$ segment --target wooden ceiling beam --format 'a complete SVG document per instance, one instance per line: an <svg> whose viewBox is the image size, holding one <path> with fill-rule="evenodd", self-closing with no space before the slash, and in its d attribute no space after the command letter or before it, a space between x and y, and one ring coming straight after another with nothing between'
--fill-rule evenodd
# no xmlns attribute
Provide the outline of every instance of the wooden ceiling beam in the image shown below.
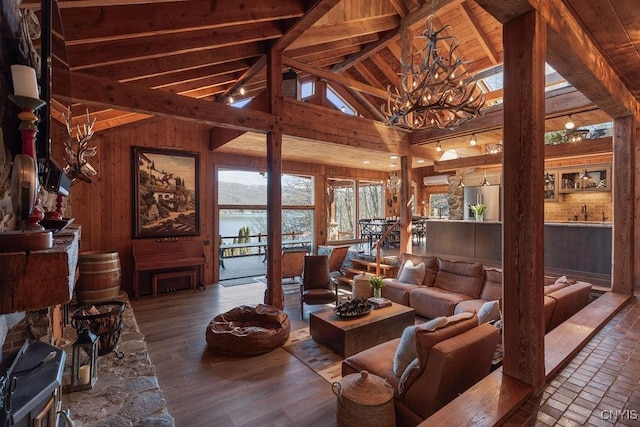
<svg viewBox="0 0 640 427"><path fill-rule="evenodd" d="M359 117L347 115L339 111L294 100L285 97L281 124L283 134L363 149L402 155L409 154L409 146L406 140L406 133L384 125L380 122Z"/></svg>
<svg viewBox="0 0 640 427"><path fill-rule="evenodd" d="M381 50L399 41L401 32L406 28L410 28L418 24L421 24L429 15L435 11L445 12L461 3L465 0L439 0L432 3L425 3L420 7L413 10L407 15L399 14L402 19L399 26L395 27L386 33L379 41L372 43L357 53L331 68L334 73L340 73L374 55ZM394 5L394 8L403 8L399 5Z"/></svg>
<svg viewBox="0 0 640 427"><path fill-rule="evenodd" d="M283 57L283 63L287 66L309 73L332 82L340 84L350 88L356 90L381 98L386 98L387 92L377 88L362 83L352 79L348 79L332 72L323 70L323 69L310 66L295 60L287 57Z"/></svg>
<svg viewBox="0 0 640 427"><path fill-rule="evenodd" d="M569 143L545 146L545 160L553 160L562 158L581 157L612 152L612 137L605 137L591 140L584 140L578 143ZM435 172L446 172L454 170L475 167L497 166L502 164L503 153L495 153L442 161L434 161L434 168Z"/></svg>
<svg viewBox="0 0 640 427"><path fill-rule="evenodd" d="M494 65L498 63L498 56L491 44L486 35L482 30L480 24L474 15L472 10L466 2L461 2L459 9L463 17L469 24L477 40L486 54Z"/></svg>
<svg viewBox="0 0 640 427"><path fill-rule="evenodd" d="M305 13L303 17L296 21L296 22L291 28L287 30L283 37L273 44L272 49L283 51L298 39L302 34L307 32L316 22L330 11L340 0L317 0Z"/></svg>
<svg viewBox="0 0 640 427"><path fill-rule="evenodd" d="M347 39L368 34L375 34L397 28L400 24L400 20L398 16L394 14L392 15L384 15L349 21L340 24L319 26L310 28L300 37L290 44L290 48L293 49L327 43L329 42Z"/></svg>
<svg viewBox="0 0 640 427"><path fill-rule="evenodd" d="M258 42L237 46L232 49L228 48L213 49L197 52L192 52L131 62L110 65L89 69L84 72L97 77L108 78L115 81L128 82L161 75L230 62L251 58L257 58L264 54L265 48L262 42Z"/></svg>
<svg viewBox="0 0 640 427"><path fill-rule="evenodd" d="M102 105L126 111L180 119L198 123L243 130L252 130L262 132L267 132L275 128L276 124L275 116L259 111L240 109L225 105L127 84L123 84L106 79L74 72L67 73L54 67L53 74L53 92L57 98L73 102L81 102L91 105Z"/></svg>
<svg viewBox="0 0 640 427"><path fill-rule="evenodd" d="M214 151L231 141L246 133L246 131L241 130L216 127L211 128L210 135L209 150ZM266 111L268 98L266 90L265 90L250 101L245 107L245 109L249 109L262 111Z"/></svg>
<svg viewBox="0 0 640 427"><path fill-rule="evenodd" d="M400 83L399 77L397 73L393 69L385 60L378 55L370 57L371 60L378 68L390 82L392 86L398 87Z"/></svg>
<svg viewBox="0 0 640 427"><path fill-rule="evenodd" d="M200 82L205 83L212 78L228 75L237 75L246 71L250 66L248 58L243 60L234 61L212 66L201 67L147 78L136 80L136 85L157 89L171 89L184 84L188 84L192 83L196 85ZM177 92L175 89L171 91Z"/></svg>
<svg viewBox="0 0 640 427"><path fill-rule="evenodd" d="M362 75L366 82L368 84L372 86L379 87L383 87L383 84L372 74L370 70L361 63L355 65L356 70Z"/></svg>
<svg viewBox="0 0 640 427"><path fill-rule="evenodd" d="M217 98L218 101L223 100L228 96L232 94L243 85L250 80L260 72L265 69L267 62L267 56L263 55L256 60L253 65L228 88Z"/></svg>
<svg viewBox="0 0 640 427"><path fill-rule="evenodd" d="M387 32L378 40L376 42L370 43L356 53L352 55L344 61L341 62L333 66L331 70L336 73L340 73L345 70L360 63L366 59L373 56L388 45L391 41L397 41L398 37L398 30L392 30Z"/></svg>
<svg viewBox="0 0 640 427"><path fill-rule="evenodd" d="M475 0L479 5L503 24L532 9L537 10L549 27L546 54L548 63L576 88L582 92L599 107L613 118L620 118L632 114L640 120L640 106L619 77L611 67L571 12L561 0L513 0L506 2L497 2L493 0Z"/></svg>
<svg viewBox="0 0 640 427"><path fill-rule="evenodd" d="M97 42L70 45L68 49L72 69L76 71L107 65L162 57L170 55L209 50L213 46L217 48L236 46L266 40L272 40L282 37L283 33L278 22L274 21L259 23L247 23L235 26L174 33L134 37L124 40Z"/></svg>
<svg viewBox="0 0 640 427"><path fill-rule="evenodd" d="M501 128L503 124L503 105L491 107L486 110L483 116L473 119L454 129L441 129L435 128L419 132L412 132L410 139L410 144L417 144L434 143L439 140L443 140L456 137L463 135L468 135ZM596 108L593 102L580 92L571 87L549 91L546 95L545 106L545 113L548 119L573 112L592 110Z"/></svg>
<svg viewBox="0 0 640 427"><path fill-rule="evenodd" d="M290 48L285 50L286 56L303 61L304 61L305 56L310 55L324 54L326 53L330 55L332 51L341 50L347 48L353 48L353 46L358 46L371 43L377 41L379 38L377 34L373 33L372 34L368 34L357 36L351 39L337 40L329 42L325 44L301 47L293 49Z"/></svg>
<svg viewBox="0 0 640 427"><path fill-rule="evenodd" d="M104 7L98 6L79 8L62 9L62 21L74 24L65 26L65 34L68 44L90 40L104 40L125 39L131 36L152 35L182 31L240 25L247 22L260 22L302 17L305 12L302 1L262 0L245 0L241 2L213 2L209 0L194 0L187 3L180 1L165 3L160 7L150 7L146 4L132 4Z"/></svg>

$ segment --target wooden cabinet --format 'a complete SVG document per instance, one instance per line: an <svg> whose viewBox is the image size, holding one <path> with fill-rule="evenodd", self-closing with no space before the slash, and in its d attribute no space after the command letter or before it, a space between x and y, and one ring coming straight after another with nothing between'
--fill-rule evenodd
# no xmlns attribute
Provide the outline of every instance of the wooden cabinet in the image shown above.
<svg viewBox="0 0 640 427"><path fill-rule="evenodd" d="M558 171L546 171L544 178L544 201L558 201Z"/></svg>
<svg viewBox="0 0 640 427"><path fill-rule="evenodd" d="M580 191L611 191L611 184L610 180L611 174L611 166L592 165L586 168L572 169L564 169L558 171L559 177L559 193L568 193Z"/></svg>

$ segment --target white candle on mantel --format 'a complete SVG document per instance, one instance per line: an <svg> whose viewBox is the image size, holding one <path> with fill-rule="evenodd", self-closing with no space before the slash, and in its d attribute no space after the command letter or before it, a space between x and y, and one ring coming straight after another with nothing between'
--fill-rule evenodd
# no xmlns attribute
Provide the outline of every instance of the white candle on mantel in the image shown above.
<svg viewBox="0 0 640 427"><path fill-rule="evenodd" d="M89 384L91 380L90 375L90 365L86 364L88 365L83 365L79 367L78 378L78 385L87 385Z"/></svg>
<svg viewBox="0 0 640 427"><path fill-rule="evenodd" d="M31 67L23 65L11 65L11 70L14 92L15 95L39 99L37 79L35 69Z"/></svg>

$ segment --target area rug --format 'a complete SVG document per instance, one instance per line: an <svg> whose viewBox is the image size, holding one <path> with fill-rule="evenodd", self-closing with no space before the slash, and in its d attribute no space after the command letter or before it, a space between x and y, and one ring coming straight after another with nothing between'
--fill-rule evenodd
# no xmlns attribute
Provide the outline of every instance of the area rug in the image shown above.
<svg viewBox="0 0 640 427"><path fill-rule="evenodd" d="M300 281L297 279L284 278L286 279L282 279L282 286L284 294L299 293L300 289ZM256 277L255 280L262 283L266 286L267 282L266 277L262 276L263 277Z"/></svg>
<svg viewBox="0 0 640 427"><path fill-rule="evenodd" d="M342 378L341 371L341 365L343 358L326 347L314 341L309 334L309 327L294 331L292 331L288 341L283 345L283 349L290 353L323 378L330 383L337 382Z"/></svg>
<svg viewBox="0 0 640 427"><path fill-rule="evenodd" d="M229 287L238 286L249 284L254 284L258 281L253 277L247 277L243 278L237 278L233 279L221 280L217 283L225 287Z"/></svg>

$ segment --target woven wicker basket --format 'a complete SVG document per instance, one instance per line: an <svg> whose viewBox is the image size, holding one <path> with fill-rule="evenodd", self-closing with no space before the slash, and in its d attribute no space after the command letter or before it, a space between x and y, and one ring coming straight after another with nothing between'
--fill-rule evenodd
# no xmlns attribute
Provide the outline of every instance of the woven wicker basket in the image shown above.
<svg viewBox="0 0 640 427"><path fill-rule="evenodd" d="M352 287L352 298L368 298L373 295L371 286L369 282L369 276L365 274L355 275Z"/></svg>
<svg viewBox="0 0 640 427"><path fill-rule="evenodd" d="M395 427L395 413L393 399L393 391L386 380L362 370L360 373L350 374L342 378L340 382L332 383L333 392L337 395L337 427L355 426L360 427Z"/></svg>

